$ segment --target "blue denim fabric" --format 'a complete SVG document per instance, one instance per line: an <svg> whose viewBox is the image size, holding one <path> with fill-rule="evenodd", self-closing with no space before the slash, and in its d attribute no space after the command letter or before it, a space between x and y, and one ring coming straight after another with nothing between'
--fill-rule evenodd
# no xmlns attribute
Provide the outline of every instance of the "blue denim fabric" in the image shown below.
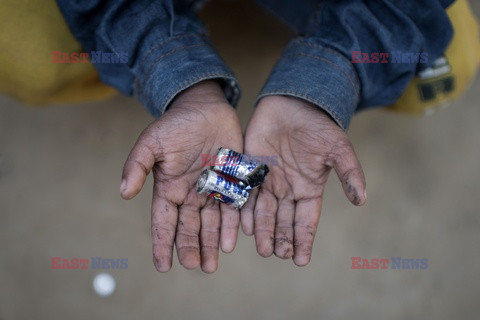
<svg viewBox="0 0 480 320"><path fill-rule="evenodd" d="M178 93L200 81L208 79L217 79L221 81L227 98L232 105L237 105L240 93L235 77L218 55L209 41L204 28L193 12L193 6L199 1L147 0L57 0L58 5L75 37L79 40L87 52L98 51L128 54L128 64L94 64L102 81L116 88L123 93L129 95L135 94L140 101L154 117L160 116Z"/></svg>
<svg viewBox="0 0 480 320"><path fill-rule="evenodd" d="M429 63L441 56L451 40L453 31L445 10L454 0L298 0L256 0L296 30L298 36L290 42L260 93L259 98L269 95L288 95L305 99L325 110L346 131L354 112L373 106L387 105L396 101L421 66L416 64L354 64L350 63L352 51L373 52L428 52ZM234 76L218 55L210 43L204 28L195 15L194 7L204 1L189 0L56 0L71 30L87 51L126 52L129 58L129 64L95 64L102 81L129 95L134 94L154 116L159 117L178 93L198 82L208 79L219 79L224 86L225 94L233 106L239 100L239 88Z"/></svg>
<svg viewBox="0 0 480 320"><path fill-rule="evenodd" d="M383 64L351 63L352 51L372 52L409 52L413 53L427 52L429 62L422 67L427 67L443 54L453 35L453 29L445 10L454 0L411 0L407 1L389 0L327 0L317 2L316 10L303 20L298 18L292 23L299 35L296 39L292 40L277 63L260 94L259 99L268 95L289 95L305 99L325 110L346 131L354 112L369 107L393 104L400 96L421 66L413 63L389 63ZM293 7L293 2L285 0L263 1L258 2L269 2L270 10L274 11L275 7L287 10L289 5ZM312 1L299 1L306 7L312 7ZM289 16L277 10L276 14L285 18ZM301 21L308 21L308 25L302 24ZM298 14L303 10L297 9Z"/></svg>

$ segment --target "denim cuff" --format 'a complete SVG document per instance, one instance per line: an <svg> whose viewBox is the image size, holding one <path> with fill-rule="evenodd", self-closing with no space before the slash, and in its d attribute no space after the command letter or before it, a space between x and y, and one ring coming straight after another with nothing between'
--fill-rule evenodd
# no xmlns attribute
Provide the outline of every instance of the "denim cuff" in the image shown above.
<svg viewBox="0 0 480 320"><path fill-rule="evenodd" d="M150 48L148 52L141 52L142 59L135 71L136 76L135 83L135 93L138 99L154 117L160 117L177 94L203 80L214 79L220 80L226 97L232 106L236 106L240 96L240 90L235 77L215 51L213 47L205 36L198 34L186 34L171 38Z"/></svg>
<svg viewBox="0 0 480 320"><path fill-rule="evenodd" d="M283 95L292 96L306 100L318 106L330 115L342 129L346 131L360 99L360 82L350 60L333 49L320 45L314 38L298 38L291 41L283 53L281 58L276 64L269 78L257 98L257 103L263 96L276 95Z"/></svg>

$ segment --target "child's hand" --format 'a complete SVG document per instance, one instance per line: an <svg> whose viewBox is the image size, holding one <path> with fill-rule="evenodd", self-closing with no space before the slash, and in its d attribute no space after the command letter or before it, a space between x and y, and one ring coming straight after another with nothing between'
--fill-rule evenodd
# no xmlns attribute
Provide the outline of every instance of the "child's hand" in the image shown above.
<svg viewBox="0 0 480 320"><path fill-rule="evenodd" d="M235 111L227 102L219 85L213 81L204 81L179 94L164 115L148 126L139 137L124 166L121 188L121 196L125 199L131 199L140 191L149 172L153 170L154 183L152 207L152 234L154 263L158 271L166 272L171 268L174 240L180 263L187 269L197 268L200 263L204 272L213 272L217 269L219 238L223 252L233 251L236 243L239 221L239 211L201 195L196 192L196 182L201 172L206 168L202 166L202 154L216 154L220 145L241 152L243 147L243 140L240 124Z"/></svg>
<svg viewBox="0 0 480 320"><path fill-rule="evenodd" d="M363 205L366 200L366 189L363 171L347 136L337 124L321 109L303 100L284 96L268 96L262 98L248 126L245 141L245 153L260 156L278 156L278 166L270 166L270 171L265 183L261 186L255 204L255 194L251 195L249 200L241 212L242 228L246 234L255 234L257 250L260 255L267 257L273 253L282 258L293 258L296 265L303 266L309 262L321 209L324 188L331 168L335 169L348 199L355 205Z"/></svg>

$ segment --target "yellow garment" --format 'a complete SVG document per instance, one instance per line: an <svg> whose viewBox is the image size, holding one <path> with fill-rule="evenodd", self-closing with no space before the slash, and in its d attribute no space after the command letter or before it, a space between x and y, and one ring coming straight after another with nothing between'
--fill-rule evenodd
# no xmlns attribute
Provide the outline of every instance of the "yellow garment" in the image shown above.
<svg viewBox="0 0 480 320"><path fill-rule="evenodd" d="M469 87L475 78L478 69L480 65L480 32L479 25L469 6L467 0L458 0L446 10L451 20L454 30L454 36L448 48L445 53L446 64L442 63L437 67L427 71L416 76L409 85L404 93L394 105L385 109L420 115L424 114L428 114L444 106L446 106L463 94ZM446 71L442 73L442 69Z"/></svg>
<svg viewBox="0 0 480 320"><path fill-rule="evenodd" d="M115 90L101 83L95 70L91 63L82 63L62 64L52 63L52 51L70 52L82 52L82 47L75 39L68 28L54 0L0 0L0 91L26 103L33 104L42 104L72 102L78 102L106 98L113 94Z"/></svg>

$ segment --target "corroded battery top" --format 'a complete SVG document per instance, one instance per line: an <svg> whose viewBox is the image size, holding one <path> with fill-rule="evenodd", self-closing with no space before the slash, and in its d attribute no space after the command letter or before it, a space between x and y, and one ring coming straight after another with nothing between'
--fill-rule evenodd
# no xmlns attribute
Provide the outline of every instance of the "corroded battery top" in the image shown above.
<svg viewBox="0 0 480 320"><path fill-rule="evenodd" d="M212 169L221 173L235 178L252 188L258 187L262 183L263 183L269 170L267 165L255 160L250 157L227 148L220 147L218 150L217 159L218 163Z"/></svg>

